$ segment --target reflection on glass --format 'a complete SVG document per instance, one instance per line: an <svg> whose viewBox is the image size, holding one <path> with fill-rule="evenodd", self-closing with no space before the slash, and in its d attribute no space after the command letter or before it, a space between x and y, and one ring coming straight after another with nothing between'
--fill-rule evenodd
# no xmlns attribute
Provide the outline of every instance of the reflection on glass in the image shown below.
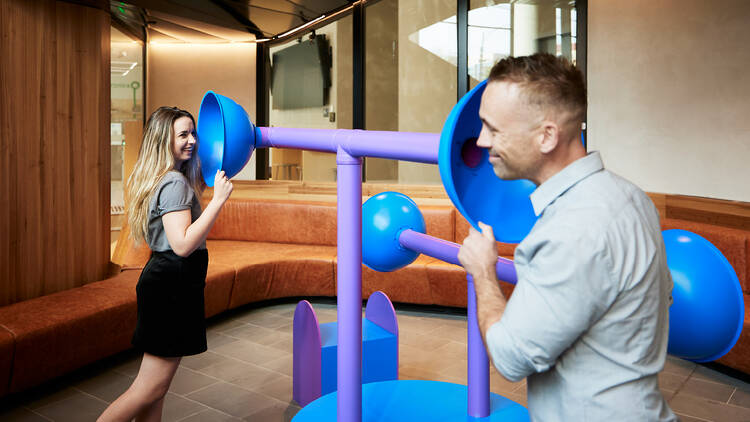
<svg viewBox="0 0 750 422"><path fill-rule="evenodd" d="M111 204L112 226L111 240L115 240L119 234L120 224L124 216L124 203L123 186L133 167L136 160L141 141L143 124L143 46L141 42L132 39L111 26L111 129L110 134L111 156Z"/></svg>
<svg viewBox="0 0 750 422"><path fill-rule="evenodd" d="M535 0L520 2L501 2L490 0L471 0L468 18L468 70L472 87L487 78L492 66L501 59L508 56L522 56L540 52L544 52L565 57L576 63L576 46L577 16L574 2L563 3L551 0Z"/></svg>
<svg viewBox="0 0 750 422"><path fill-rule="evenodd" d="M352 36L352 17L344 17L314 31L315 43L311 32L281 44L270 47L271 67L270 113L269 118L270 126L293 128L335 129L352 127L352 82L351 78ZM299 180L317 182L331 182L336 180L336 163L335 154L299 150L270 148L271 180ZM307 92L297 84L303 83L304 88L316 87L315 93ZM319 95L318 88L327 91ZM327 44L329 48L316 48Z"/></svg>
<svg viewBox="0 0 750 422"><path fill-rule="evenodd" d="M369 130L439 133L446 118L456 101L457 58L456 2L443 0L426 2L410 0L383 0L366 4L365 15L366 28L365 41L366 60L365 85L365 128ZM441 184L437 165L368 158L366 162L366 181L380 183Z"/></svg>

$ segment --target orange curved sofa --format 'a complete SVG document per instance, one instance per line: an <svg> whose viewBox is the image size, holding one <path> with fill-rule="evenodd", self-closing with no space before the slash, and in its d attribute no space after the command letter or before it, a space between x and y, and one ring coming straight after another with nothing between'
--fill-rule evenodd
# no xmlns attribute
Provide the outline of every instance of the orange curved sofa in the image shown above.
<svg viewBox="0 0 750 422"><path fill-rule="evenodd" d="M208 236L209 262L205 294L207 317L253 302L284 297L336 296L336 203L265 199L230 199ZM21 391L110 355L128 349L136 318L135 286L141 270L151 251L128 242L126 246L121 271L113 277L77 288L21 302L0 308L0 396ZM411 265L392 273L379 273L363 267L363 297L382 289L394 302L466 307L466 276L461 268L429 257L421 256ZM750 269L749 241L750 232L692 222L664 219L663 229L680 228L693 231L707 238L721 250L735 269L746 293ZM421 206L428 234L447 240L460 242L467 234L469 225L451 205ZM718 362L750 374L750 333L745 329L736 347ZM499 255L513 257L514 245L498 244ZM512 286L501 282L505 294L511 294ZM750 312L746 311L745 328L750 324ZM746 294L746 306L750 303Z"/></svg>

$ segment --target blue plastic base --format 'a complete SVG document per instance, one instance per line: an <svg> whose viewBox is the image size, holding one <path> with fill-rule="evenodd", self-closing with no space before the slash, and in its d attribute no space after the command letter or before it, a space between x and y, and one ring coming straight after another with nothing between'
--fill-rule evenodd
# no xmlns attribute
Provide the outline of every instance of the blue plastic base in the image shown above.
<svg viewBox="0 0 750 422"><path fill-rule="evenodd" d="M485 421L528 422L529 418L527 409L519 404L494 393L490 393L490 416L483 418L467 418L467 386L445 382L414 380L377 382L363 385L362 404L363 422L437 421ZM337 393L333 392L313 401L299 411L292 422L325 421L335 422L337 413Z"/></svg>

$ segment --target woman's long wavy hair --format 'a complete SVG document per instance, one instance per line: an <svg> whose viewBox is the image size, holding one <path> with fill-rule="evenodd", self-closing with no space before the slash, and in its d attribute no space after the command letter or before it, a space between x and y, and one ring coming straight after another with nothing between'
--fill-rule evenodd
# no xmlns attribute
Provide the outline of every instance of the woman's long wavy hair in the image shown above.
<svg viewBox="0 0 750 422"><path fill-rule="evenodd" d="M162 178L170 171L174 170L175 162L173 151L175 134L174 129L174 122L182 117L189 117L195 126L195 120L189 112L175 107L161 107L151 114L147 122L137 161L126 185L127 212L131 235L136 241L147 240L148 230L150 201L155 190ZM187 179L199 198L205 187L202 176L198 152L198 142L196 142L192 157L183 163L179 170Z"/></svg>

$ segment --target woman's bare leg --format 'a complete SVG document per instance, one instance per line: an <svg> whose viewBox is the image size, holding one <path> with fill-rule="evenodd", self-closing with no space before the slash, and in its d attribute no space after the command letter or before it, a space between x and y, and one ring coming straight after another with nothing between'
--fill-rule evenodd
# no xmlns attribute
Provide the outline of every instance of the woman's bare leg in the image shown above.
<svg viewBox="0 0 750 422"><path fill-rule="evenodd" d="M147 419L150 420L160 420L162 406L159 402L163 403L163 399L167 392L179 364L181 357L165 358L145 353L137 376L130 388L109 406L99 418L97 422L128 422L145 411L149 416L158 409L150 409L158 404L159 419Z"/></svg>

